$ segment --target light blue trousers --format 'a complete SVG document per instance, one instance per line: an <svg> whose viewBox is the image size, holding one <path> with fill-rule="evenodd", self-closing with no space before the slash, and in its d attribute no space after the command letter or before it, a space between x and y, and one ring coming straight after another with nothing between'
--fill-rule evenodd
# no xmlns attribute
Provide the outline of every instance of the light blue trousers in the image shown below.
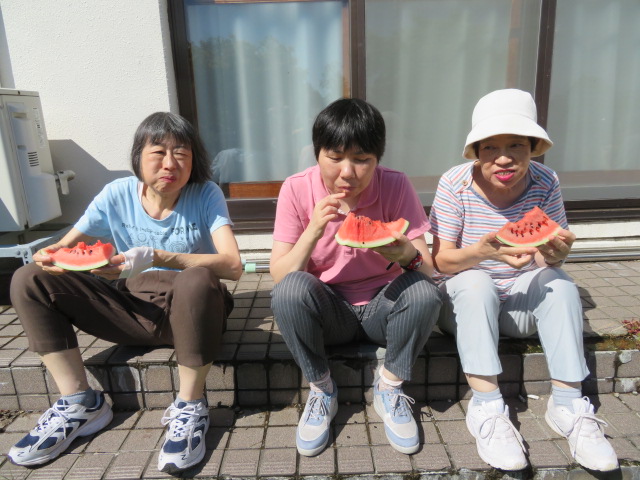
<svg viewBox="0 0 640 480"><path fill-rule="evenodd" d="M582 306L577 287L567 273L559 268L542 268L519 275L506 301L500 302L496 287L489 275L479 270L464 271L440 285L444 300L438 324L442 330L455 335L463 371L468 374L488 376L500 374L502 369L498 354L499 335L518 338L530 336L537 331L547 360L551 378L567 382L582 381L589 374L584 355Z"/></svg>

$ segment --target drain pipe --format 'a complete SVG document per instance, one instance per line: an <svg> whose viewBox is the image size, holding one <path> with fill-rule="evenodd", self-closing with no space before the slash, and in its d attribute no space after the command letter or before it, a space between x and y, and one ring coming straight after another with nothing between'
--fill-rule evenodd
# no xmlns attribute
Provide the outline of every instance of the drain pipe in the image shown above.
<svg viewBox="0 0 640 480"><path fill-rule="evenodd" d="M249 261L242 259L243 269L245 273L267 273L270 271L269 258L265 259L253 259Z"/></svg>
<svg viewBox="0 0 640 480"><path fill-rule="evenodd" d="M610 249L598 251L589 250L579 251L572 251L567 258L568 263L596 262L621 261L640 260L640 250L632 248L628 249L623 248L621 249ZM270 271L269 258L257 258L249 260L242 259L243 269L245 273L267 273Z"/></svg>

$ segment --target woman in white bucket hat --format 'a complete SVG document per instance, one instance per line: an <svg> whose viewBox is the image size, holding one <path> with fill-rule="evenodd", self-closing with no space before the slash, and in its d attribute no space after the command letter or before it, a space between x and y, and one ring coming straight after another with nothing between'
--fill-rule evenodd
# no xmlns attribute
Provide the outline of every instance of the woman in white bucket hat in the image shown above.
<svg viewBox="0 0 640 480"><path fill-rule="evenodd" d="M527 337L537 331L547 359L552 386L545 419L554 431L568 439L572 455L581 464L589 469L606 471L618 468L617 456L602 432L605 422L596 417L588 398L582 396L581 383L589 374L584 357L582 306L576 285L561 268L576 237L569 231L557 176L554 171L530 158L542 155L553 145L544 129L537 124L536 106L530 94L514 88L491 92L479 100L473 112L471 129L462 156L471 161L451 168L440 180L430 217L434 239L433 252L437 280L444 297L439 323L443 330L455 335L463 370L473 393L466 417L467 426L475 438L480 457L494 467L505 470L518 470L527 467L526 453L522 437L511 422L498 385L498 376L502 371L498 350L498 336ZM496 241L496 232L507 222L517 221L536 205L563 228L559 234L537 248L510 247Z"/></svg>

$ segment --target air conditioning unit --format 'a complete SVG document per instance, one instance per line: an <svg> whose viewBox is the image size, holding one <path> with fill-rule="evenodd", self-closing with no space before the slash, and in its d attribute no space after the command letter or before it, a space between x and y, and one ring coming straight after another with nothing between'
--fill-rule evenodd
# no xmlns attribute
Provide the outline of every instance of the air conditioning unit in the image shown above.
<svg viewBox="0 0 640 480"><path fill-rule="evenodd" d="M62 215L56 182L56 172L54 172L39 94L35 92L0 88L0 232L11 232L24 231Z"/></svg>

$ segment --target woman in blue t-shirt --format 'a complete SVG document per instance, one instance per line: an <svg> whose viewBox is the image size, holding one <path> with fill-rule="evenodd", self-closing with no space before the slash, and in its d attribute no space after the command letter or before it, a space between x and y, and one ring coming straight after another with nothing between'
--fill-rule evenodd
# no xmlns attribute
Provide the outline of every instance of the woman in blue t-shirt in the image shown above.
<svg viewBox="0 0 640 480"><path fill-rule="evenodd" d="M472 123L463 154L470 162L454 167L444 174L440 180L430 216L434 238L433 255L437 271L436 278L445 297L439 322L442 329L455 335L463 370L473 393L466 417L467 427L475 438L480 457L494 467L505 470L518 470L528 466L522 437L512 424L498 385L498 376L502 370L498 352L498 336L525 337L538 332L547 360L551 376L552 390L545 418L552 429L568 439L572 455L583 466L596 470L612 470L618 467L616 455L602 431L603 421L597 418L588 398L582 396L581 382L588 374L583 347L583 325L581 301L575 284L561 268L576 237L568 228L557 176L549 167L530 159L545 153L552 145L547 133L536 122L536 107L530 93L515 89L493 91L478 101L473 113ZM518 220L533 207L539 207L563 228L538 248L509 247L496 241L496 233L506 222Z"/></svg>
<svg viewBox="0 0 640 480"><path fill-rule="evenodd" d="M11 300L29 340L29 349L38 353L54 380L62 396L39 420L35 428L9 450L9 458L16 464L30 466L45 463L60 455L77 436L87 436L104 428L112 420L112 412L102 393L89 386L75 332L76 328L102 339L121 345L174 345L180 382L177 398L166 410L162 423L169 425L159 457L158 469L167 472L176 472L201 462L205 452L205 435L209 425L208 407L204 392L205 377L219 348L226 319L233 307L233 299L221 279L237 280L242 273L241 261L223 193L210 179L211 173L207 153L197 133L190 123L178 115L158 111L146 118L135 133L131 156L133 176L112 181L93 200L82 217L59 242L44 249L33 256L34 263L22 267L14 275L11 286ZM118 251L107 266L84 273L66 271L52 264L50 254L62 247L71 247L80 242L93 243L99 238L114 243Z"/></svg>

